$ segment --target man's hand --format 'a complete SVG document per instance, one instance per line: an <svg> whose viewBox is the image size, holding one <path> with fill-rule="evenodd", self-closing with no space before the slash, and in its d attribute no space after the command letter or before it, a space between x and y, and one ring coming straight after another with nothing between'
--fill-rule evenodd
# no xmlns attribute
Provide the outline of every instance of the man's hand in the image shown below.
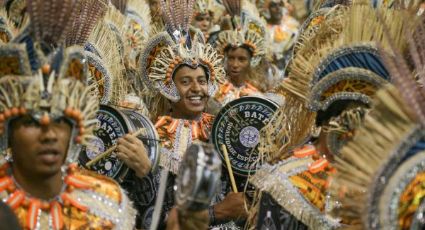
<svg viewBox="0 0 425 230"><path fill-rule="evenodd" d="M215 219L220 220L232 220L243 219L247 218L248 214L246 209L245 208L245 197L244 193L240 192L241 193L236 193L230 192L225 198L223 201L215 205L214 206L214 213Z"/></svg>
<svg viewBox="0 0 425 230"><path fill-rule="evenodd" d="M173 208L170 212L167 222L167 230L204 230L208 229L209 218L208 217L208 212L207 210L196 212L184 211L180 211L176 208Z"/></svg>
<svg viewBox="0 0 425 230"><path fill-rule="evenodd" d="M129 168L133 169L138 177L141 178L147 175L151 168L151 163L148 157L147 152L143 144L143 142L136 137L131 135L132 134L128 134L123 137L119 138L117 145L116 153L117 157L125 163Z"/></svg>

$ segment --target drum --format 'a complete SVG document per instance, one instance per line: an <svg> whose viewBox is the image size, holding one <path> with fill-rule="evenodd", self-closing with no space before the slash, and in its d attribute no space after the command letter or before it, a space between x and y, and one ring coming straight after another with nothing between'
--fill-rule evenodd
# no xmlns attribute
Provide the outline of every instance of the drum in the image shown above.
<svg viewBox="0 0 425 230"><path fill-rule="evenodd" d="M176 198L176 203L179 208L183 210L197 211L204 210L208 208L214 195L215 194L220 183L221 169L222 164L218 155L213 146L209 144L193 144L187 149L176 179L177 190L175 198Z"/></svg>
<svg viewBox="0 0 425 230"><path fill-rule="evenodd" d="M251 173L255 172L258 155L257 145L260 137L260 131L269 121L277 110L279 106L274 102L265 98L253 97L243 97L230 102L223 107L218 114L213 125L211 138L216 149L224 163L223 145L226 147L233 172L237 175L245 177Z"/></svg>
<svg viewBox="0 0 425 230"><path fill-rule="evenodd" d="M116 144L118 139L130 132L134 132L141 128L145 129L143 134L137 137L143 142L148 154L152 167L152 171L156 169L159 161L159 150L158 135L154 126L150 121L150 120L141 114L139 112L127 109L117 109L109 106L101 105L97 114L98 126L94 133L95 137L89 147L83 149L79 156L79 164L85 166L87 162L93 159L99 154L104 152L111 147ZM100 174L105 175L114 179L121 183L130 169L113 153L102 159L90 167L90 169Z"/></svg>

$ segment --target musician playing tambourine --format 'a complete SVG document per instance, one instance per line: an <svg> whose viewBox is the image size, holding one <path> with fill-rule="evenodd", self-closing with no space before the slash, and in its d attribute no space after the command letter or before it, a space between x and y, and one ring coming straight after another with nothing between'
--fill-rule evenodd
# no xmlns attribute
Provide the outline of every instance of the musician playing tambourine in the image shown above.
<svg viewBox="0 0 425 230"><path fill-rule="evenodd" d="M177 18L171 18L171 15L179 15L178 9L183 10L181 15L190 15L192 11L189 5L177 7L168 2L163 4L163 12L173 12L173 14L164 13L167 24L167 31L162 32L151 38L142 52L139 66L144 81L148 88L152 90L152 101L148 104L149 110L156 121L155 125L160 138L161 148L160 164L161 170L166 170L170 173L168 178L164 201L162 205L163 212L159 228L163 228L166 220L166 214L174 205L174 179L187 148L191 143L202 142L208 142L210 132L214 117L204 112L209 97L213 95L217 88L217 84L224 75L224 70L221 65L221 60L213 47L203 43L201 34L189 35L189 25L186 19L182 21ZM246 215L244 207L244 193L229 193L224 200L209 208L210 225L227 222ZM158 198L159 174L151 173L148 177L155 192L155 198L145 205L146 209L143 215L143 227L149 227L152 218L156 218L154 214L154 200ZM190 13L182 13L186 10Z"/></svg>

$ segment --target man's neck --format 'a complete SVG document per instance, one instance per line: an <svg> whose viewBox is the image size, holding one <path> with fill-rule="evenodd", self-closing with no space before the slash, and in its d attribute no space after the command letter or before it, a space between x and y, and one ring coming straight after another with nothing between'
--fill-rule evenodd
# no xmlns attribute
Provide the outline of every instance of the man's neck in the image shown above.
<svg viewBox="0 0 425 230"><path fill-rule="evenodd" d="M281 24L281 20L283 19L270 19L266 22L270 25L280 25Z"/></svg>
<svg viewBox="0 0 425 230"><path fill-rule="evenodd" d="M58 195L61 191L63 184L62 173L60 172L54 175L46 177L42 177L31 175L27 175L19 170L13 167L13 175L16 181L23 190L27 193L35 197L40 199L47 200L51 199Z"/></svg>
<svg viewBox="0 0 425 230"><path fill-rule="evenodd" d="M177 112L172 112L170 115L172 118L188 120L200 120L201 116L202 118L202 113L192 114L185 114ZM173 111L176 111L176 109L173 109Z"/></svg>
<svg viewBox="0 0 425 230"><path fill-rule="evenodd" d="M230 82L236 87L241 87L245 85L245 82L243 77L241 76L237 76L239 77L230 77Z"/></svg>

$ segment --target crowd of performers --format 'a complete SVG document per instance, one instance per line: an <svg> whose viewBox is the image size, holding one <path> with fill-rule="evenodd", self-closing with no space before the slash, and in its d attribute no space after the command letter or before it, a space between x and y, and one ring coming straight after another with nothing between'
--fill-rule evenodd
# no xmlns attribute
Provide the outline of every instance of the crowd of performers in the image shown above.
<svg viewBox="0 0 425 230"><path fill-rule="evenodd" d="M422 0L398 1L343 0L293 1L270 0L2 0L0 8L0 229L76 230L81 229L180 229L257 229L261 230L296 229L425 229L425 4Z"/></svg>

